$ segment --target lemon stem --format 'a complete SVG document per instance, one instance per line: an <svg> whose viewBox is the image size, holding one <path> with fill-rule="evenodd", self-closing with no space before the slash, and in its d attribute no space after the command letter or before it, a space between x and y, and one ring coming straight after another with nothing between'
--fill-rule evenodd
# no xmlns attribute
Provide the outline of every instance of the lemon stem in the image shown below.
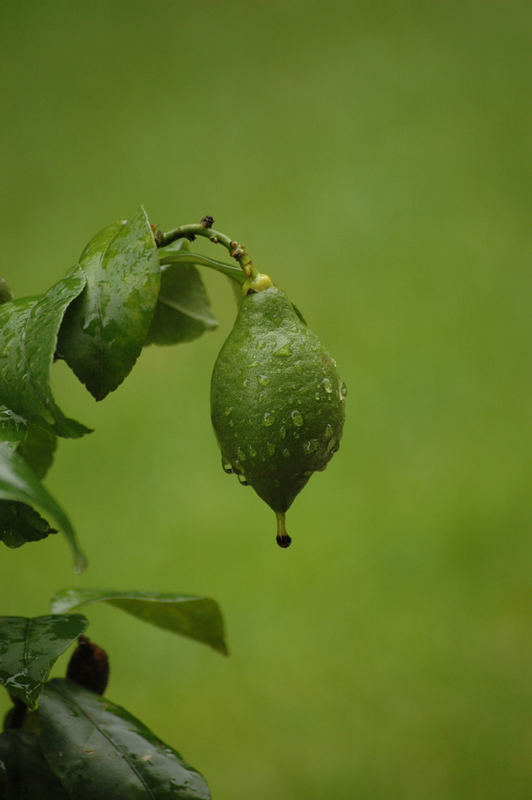
<svg viewBox="0 0 532 800"><path fill-rule="evenodd" d="M159 249L159 257L162 273L170 264L180 263L195 264L213 269L227 276L241 285L247 280L245 272L238 267L198 254L173 248L171 244L163 248Z"/></svg>
<svg viewBox="0 0 532 800"><path fill-rule="evenodd" d="M292 541L286 530L285 521L285 512L276 512L277 522L277 535L276 539L277 543L280 547L285 548L289 547Z"/></svg>
<svg viewBox="0 0 532 800"><path fill-rule="evenodd" d="M198 223L182 225L166 233L156 230L154 237L158 248L163 248L181 238L185 238L193 242L197 236L205 237L215 244L221 244L228 250L231 257L236 260L248 280L254 280L259 274L244 246L223 233L213 229L214 219L207 215Z"/></svg>

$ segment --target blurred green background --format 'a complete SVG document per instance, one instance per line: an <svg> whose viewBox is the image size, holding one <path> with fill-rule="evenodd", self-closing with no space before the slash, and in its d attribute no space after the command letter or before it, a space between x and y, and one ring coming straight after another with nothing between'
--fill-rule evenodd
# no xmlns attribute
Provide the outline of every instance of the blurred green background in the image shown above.
<svg viewBox="0 0 532 800"><path fill-rule="evenodd" d="M108 607L88 607L89 634L111 654L112 678L107 695L143 720L205 774L216 800L352 800L529 798L532 794L530 405L531 281L530 63L532 12L529 2L312 2L238 2L8 0L1 3L2 119L2 274L18 296L44 291L73 264L87 241L102 226L132 214L141 201L163 230L213 214L218 228L245 243L256 264L288 292L336 359L350 392L343 446L325 473L313 477L287 517L294 544L286 553L274 545L274 515L256 496L223 473L209 418L209 371L236 314L231 289L219 274L204 275L220 329L187 346L146 349L122 388L97 405L62 364L54 368L56 397L65 412L96 429L82 441L63 441L46 483L74 520L91 565L83 576L72 575L69 549L61 536L0 554L1 614L47 614L50 594L64 586L162 590L213 595L224 610L231 655L228 660L194 643L151 628ZM203 242L200 251L225 257Z"/></svg>

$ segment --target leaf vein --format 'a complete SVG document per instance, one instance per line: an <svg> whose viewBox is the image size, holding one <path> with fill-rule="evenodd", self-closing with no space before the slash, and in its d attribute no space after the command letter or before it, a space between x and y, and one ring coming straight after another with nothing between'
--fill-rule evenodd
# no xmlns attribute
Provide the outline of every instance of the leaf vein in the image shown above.
<svg viewBox="0 0 532 800"><path fill-rule="evenodd" d="M129 760L127 756L98 725L87 711L70 696L62 693L58 687L51 684L49 684L47 689L51 689L59 694L65 702L78 711L89 721L100 734L120 756L128 765L139 781L145 789L150 797L156 800L156 796L134 764Z"/></svg>

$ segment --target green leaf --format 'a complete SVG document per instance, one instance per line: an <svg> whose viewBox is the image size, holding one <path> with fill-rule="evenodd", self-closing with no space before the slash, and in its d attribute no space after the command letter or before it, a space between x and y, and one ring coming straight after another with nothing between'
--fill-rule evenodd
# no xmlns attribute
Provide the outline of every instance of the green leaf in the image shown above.
<svg viewBox="0 0 532 800"><path fill-rule="evenodd" d="M27 420L11 411L12 410L0 405L0 441L7 441L15 443L17 445L26 439L28 425Z"/></svg>
<svg viewBox="0 0 532 800"><path fill-rule="evenodd" d="M85 559L77 543L77 539L73 528L66 514L44 487L31 469L13 448L12 442L0 442L0 500L14 501L36 507L51 517L57 524L67 538L74 554L74 567L76 571L82 571L86 565Z"/></svg>
<svg viewBox="0 0 532 800"><path fill-rule="evenodd" d="M71 306L66 315L59 335L59 351L79 379L97 400L101 400L121 383L131 370L140 354L155 309L160 283L160 270L156 247L150 225L143 208L128 222L116 223L105 228L92 239L81 255L80 266L86 280L86 287L80 296Z"/></svg>
<svg viewBox="0 0 532 800"><path fill-rule="evenodd" d="M210 800L210 792L204 779L198 772L186 764L175 750L162 742L141 722L122 708L66 679L54 679L47 684L42 692L38 715L40 722L42 749L50 766L70 795L78 800L178 800Z"/></svg>
<svg viewBox="0 0 532 800"><path fill-rule="evenodd" d="M32 618L0 616L0 681L12 696L18 697L30 708L35 708L39 694L51 668L57 659L87 627L88 621L83 615L49 615Z"/></svg>
<svg viewBox="0 0 532 800"><path fill-rule="evenodd" d="M178 263L162 269L160 290L157 304L145 344L170 345L194 340L206 331L215 329L218 323L211 311L205 287L198 271L192 263ZM176 243L178 252L184 253L188 251L188 246L185 240L180 240Z"/></svg>
<svg viewBox="0 0 532 800"><path fill-rule="evenodd" d="M38 478L42 479L46 474L53 461L54 454L57 446L57 437L53 434L29 422L26 436L17 449L18 453L32 469Z"/></svg>
<svg viewBox="0 0 532 800"><path fill-rule="evenodd" d="M57 439L56 435L26 420L5 407L0 406L0 441L13 442L18 452L39 478L43 478L51 465L57 444Z"/></svg>
<svg viewBox="0 0 532 800"><path fill-rule="evenodd" d="M51 609L53 613L63 613L90 603L102 601L121 609L153 625L204 643L224 654L229 653L225 642L223 620L218 604L211 598L166 593L88 589L65 589L56 593L51 600Z"/></svg>
<svg viewBox="0 0 532 800"><path fill-rule="evenodd" d="M63 279L50 288L43 296L14 300L0 305L0 396L2 404L13 412L61 436L75 438L91 431L76 421L66 418L55 403L50 386L50 371L56 349L58 332L66 310L70 304L81 292L85 284L84 274L76 268Z"/></svg>
<svg viewBox="0 0 532 800"><path fill-rule="evenodd" d="M59 780L51 770L42 753L38 736L30 731L16 729L3 732L0 736L0 758L5 765L4 794L1 793L2 781L0 776L0 797L4 800L19 800L37 798L41 800L68 800L69 796L63 788Z"/></svg>
<svg viewBox="0 0 532 800"><path fill-rule="evenodd" d="M0 539L10 548L17 548L28 542L41 540L51 534L57 533L41 515L28 505L23 503L0 500Z"/></svg>

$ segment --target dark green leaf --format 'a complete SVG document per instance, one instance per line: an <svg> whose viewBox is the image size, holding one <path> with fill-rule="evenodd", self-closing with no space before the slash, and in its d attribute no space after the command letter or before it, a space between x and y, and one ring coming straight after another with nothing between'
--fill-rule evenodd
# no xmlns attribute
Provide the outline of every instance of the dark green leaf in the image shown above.
<svg viewBox="0 0 532 800"><path fill-rule="evenodd" d="M228 652L224 637L223 619L217 603L211 598L166 593L88 589L65 589L55 594L51 602L52 613L63 613L93 602L104 601L156 626L204 643L224 654Z"/></svg>
<svg viewBox="0 0 532 800"><path fill-rule="evenodd" d="M122 708L66 679L54 679L45 686L41 698L38 714L40 722L42 748L48 763L72 797L81 800L171 800L209 800L210 793L203 777L184 762L176 751L162 742L138 720Z"/></svg>
<svg viewBox="0 0 532 800"><path fill-rule="evenodd" d="M51 668L57 659L87 627L88 621L83 615L49 615L32 618L18 617L0 617L0 683L4 685L11 695L19 698L30 708L35 707L39 694Z"/></svg>
<svg viewBox="0 0 532 800"><path fill-rule="evenodd" d="M38 541L46 537L50 534L57 533L41 515L28 505L23 503L0 500L0 538L9 548L17 548L28 542Z"/></svg>
<svg viewBox="0 0 532 800"><path fill-rule="evenodd" d="M4 406L0 406L0 441L11 442L18 446L26 437L28 424L26 419L16 414Z"/></svg>
<svg viewBox="0 0 532 800"><path fill-rule="evenodd" d="M57 444L57 437L53 434L29 422L26 436L17 449L18 453L32 469L38 478L43 479L52 463Z"/></svg>
<svg viewBox="0 0 532 800"><path fill-rule="evenodd" d="M50 386L50 371L56 348L58 332L66 309L82 290L86 281L80 269L74 269L63 279L50 288L44 296L14 300L0 305L0 398L3 405L24 418L65 437L78 437L90 431L85 426L65 417L54 401Z"/></svg>
<svg viewBox="0 0 532 800"><path fill-rule="evenodd" d="M27 421L7 408L0 406L0 441L14 443L18 452L34 471L38 478L43 478L51 465L57 443L57 438L55 434Z"/></svg>
<svg viewBox="0 0 532 800"><path fill-rule="evenodd" d="M38 736L30 731L22 730L10 730L0 734L0 756L5 766L4 795L2 796L2 781L0 776L0 797L4 800L68 800L69 796L63 788L59 780L51 770L42 753Z"/></svg>
<svg viewBox="0 0 532 800"><path fill-rule="evenodd" d="M40 482L32 470L18 454L14 451L12 443L2 442L0 446L0 500L14 501L36 507L51 517L66 536L74 553L74 568L80 572L86 565L84 556L79 548L74 530L66 514Z"/></svg>
<svg viewBox="0 0 532 800"><path fill-rule="evenodd" d="M59 351L80 380L98 401L117 388L131 370L142 349L154 311L160 286L160 268L154 238L144 208L140 210L130 221L117 223L107 227L94 237L81 255L80 266L86 279L86 289L69 308L60 331Z"/></svg>
<svg viewBox="0 0 532 800"><path fill-rule="evenodd" d="M204 333L217 327L218 323L211 311L205 287L198 271L192 263L181 263L170 265L162 269L160 290L157 304L145 344L169 345L191 341ZM176 249L182 254L189 249L186 241L182 239L176 243Z"/></svg>

